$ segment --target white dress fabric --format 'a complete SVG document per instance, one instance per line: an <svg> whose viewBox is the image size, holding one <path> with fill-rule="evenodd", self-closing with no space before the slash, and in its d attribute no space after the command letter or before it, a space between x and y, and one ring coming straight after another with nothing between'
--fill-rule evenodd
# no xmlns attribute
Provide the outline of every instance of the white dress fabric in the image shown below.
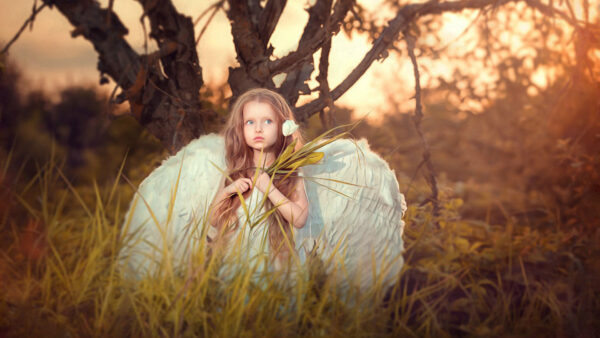
<svg viewBox="0 0 600 338"><path fill-rule="evenodd" d="M250 267L250 264L255 264L255 275L259 277L266 262L271 261L268 233L268 226L266 222L257 223L267 210L262 201L264 195L258 188L254 188L249 196L245 200L248 215L241 205L236 212L239 222L238 226L232 234L228 235L228 239L227 243L229 251L228 252L233 254L235 259L244 260L233 264L235 269L240 266ZM239 254L233 250L240 250ZM227 277L220 273L221 277Z"/></svg>
<svg viewBox="0 0 600 338"><path fill-rule="evenodd" d="M390 285L396 280L403 264L402 253L404 249L402 238L404 223L402 219L407 207L394 173L385 161L370 149L365 138L355 142L341 138L319 149L325 155L320 163L303 167L298 172L303 178L309 206L308 220L303 228L294 230L295 248L302 263L311 251L325 262L330 262L329 274L341 288L356 283L365 291L375 283ZM206 213L226 169L223 137L216 134L207 134L191 142L175 155L167 159L142 182L125 218L123 234L134 239L121 253L128 272L138 277L142 272L154 272L165 244L172 249L173 254L169 262L177 266L182 264L206 233L215 231L206 221ZM261 223L249 232L244 211L241 206L236 212L240 221L238 229L243 246L252 256L268 254L267 226ZM255 207L264 196L256 187L246 201L252 222L256 221L264 211Z"/></svg>

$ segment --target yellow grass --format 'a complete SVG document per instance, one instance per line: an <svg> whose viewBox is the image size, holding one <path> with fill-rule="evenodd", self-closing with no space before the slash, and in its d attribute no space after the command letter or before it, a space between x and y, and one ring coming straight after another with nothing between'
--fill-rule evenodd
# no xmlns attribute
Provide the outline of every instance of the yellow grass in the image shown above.
<svg viewBox="0 0 600 338"><path fill-rule="evenodd" d="M270 264L264 256L253 264L242 254L225 255L207 249L203 241L194 248L189 264L177 271L171 261L172 249L166 246L161 273L147 275L137 281L125 278L120 270L119 253L135 239L121 237L124 212L131 195L130 188L119 180L104 187L93 182L87 187L73 187L54 162L42 166L37 176L12 193L26 217L3 217L2 231L12 239L0 250L0 334L10 336L211 336L225 337L236 336L447 336L568 335L596 327L597 321L585 321L583 313L598 310L598 296L587 283L577 248L591 244L582 237L567 237L566 232L538 230L510 223L498 225L456 217L462 201L456 198L445 201L441 217L435 220L428 206L409 205L406 216L404 268L394 288L385 288L378 282L367 293L359 293L356 288L340 289L331 281L345 274L343 265L328 273L328 265L340 260L338 254L351 249L339 245L336 255L325 259L311 255L303 266L296 260L291 262L298 274L259 269L259 264ZM27 232L24 222L28 219L40 222L37 230ZM206 223L195 224L201 237L205 233ZM381 271L363 271L372 274L381 282Z"/></svg>

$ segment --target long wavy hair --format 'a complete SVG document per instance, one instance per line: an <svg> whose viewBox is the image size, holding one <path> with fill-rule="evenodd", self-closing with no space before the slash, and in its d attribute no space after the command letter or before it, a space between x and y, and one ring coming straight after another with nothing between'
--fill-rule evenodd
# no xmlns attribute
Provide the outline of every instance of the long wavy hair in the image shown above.
<svg viewBox="0 0 600 338"><path fill-rule="evenodd" d="M295 120L292 110L284 98L279 94L271 90L260 88L254 88L241 95L232 106L228 121L221 133L225 140L227 172L232 181L226 181L225 186L238 178L245 177L252 179L255 171L254 159L254 150L246 144L244 136L243 111L245 104L252 101L257 101L269 104L275 113L277 121L278 136L273 148L277 157L293 140L297 140L295 150L299 149L305 143L299 129L289 136L284 136L281 127L285 120ZM266 223L258 226L268 226L269 244L273 258L283 259L289 257L289 247L285 245L282 228L293 246L294 245L290 226L278 209L267 218ZM236 213L241 204L239 197L235 194L216 205L216 223L219 228L225 225L226 229L221 229L220 233L226 235L219 240L227 240L227 234L230 234L240 226ZM273 185L285 196L289 198L294 192L298 179L298 173L295 172L284 181L276 176L273 180ZM269 210L275 206L267 197L264 210ZM242 195L246 200L252 191L248 190Z"/></svg>

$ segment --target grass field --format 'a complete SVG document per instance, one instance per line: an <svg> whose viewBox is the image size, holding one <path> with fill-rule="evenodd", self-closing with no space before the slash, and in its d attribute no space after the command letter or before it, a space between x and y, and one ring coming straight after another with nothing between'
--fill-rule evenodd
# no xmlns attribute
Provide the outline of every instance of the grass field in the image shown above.
<svg viewBox="0 0 600 338"><path fill-rule="evenodd" d="M122 277L117 257L124 244L119 231L132 194L132 188L119 179L112 184L72 186L53 161L39 167L39 174L28 182L13 186L5 185L0 196L2 237L0 255L0 336L187 336L418 336L568 336L591 337L600 332L599 252L600 232L585 234L575 226L548 222L556 209L551 205L541 212L544 218L526 220L508 217L504 224L494 224L488 219L462 219L463 202L461 198L443 197L442 215L434 219L429 203L423 206L410 203L406 214L404 268L394 288L375 287L365 293L337 289L329 280L325 262L313 257L305 267L309 277L292 280L284 273L265 273L254 279L252 269L239 269L224 281L218 272L224 264L224 258L198 249L187 269L177 272L165 266L161 273L135 282Z"/></svg>

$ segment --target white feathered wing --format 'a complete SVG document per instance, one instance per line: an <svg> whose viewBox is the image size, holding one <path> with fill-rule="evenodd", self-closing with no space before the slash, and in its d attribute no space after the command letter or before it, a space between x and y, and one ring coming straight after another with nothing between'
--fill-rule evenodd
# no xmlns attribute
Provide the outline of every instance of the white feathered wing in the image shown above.
<svg viewBox="0 0 600 338"><path fill-rule="evenodd" d="M404 249L402 237L404 226L403 216L407 208L404 196L399 190L399 186L394 172L383 159L370 149L366 140L362 139L357 142L347 139L339 139L319 149L325 154L320 163L303 167L300 173L305 177L305 188L309 204L309 212L307 221L304 227L296 230L296 247L302 261L313 248L325 262L331 258L334 263L330 268L339 286L347 286L349 282L357 283L363 291L375 284L374 276L381 281L383 285L389 285L395 281L403 265L402 253Z"/></svg>
<svg viewBox="0 0 600 338"><path fill-rule="evenodd" d="M342 269L335 274L343 286L348 279L357 279L362 287L369 287L374 282L372 278L374 271L383 278L385 284L392 282L400 271L403 261L401 255L403 248L402 235L404 224L402 220L406 207L404 197L400 192L395 175L386 162L371 150L363 138L356 144L350 140L340 139L320 149L324 154L323 160L318 164L303 167L299 173L305 177L305 188L309 204L309 214L305 227L296 230L295 239L301 259L316 245L316 252L326 261L337 251L336 264ZM224 138L216 134L208 134L190 142L176 154L163 161L140 185L125 217L123 228L128 244L121 252L121 258L128 274L138 277L145 272L155 272L160 265L165 245L170 248L171 256L169 263L178 266L184 262L201 237L202 228L213 230L205 221L205 215L223 177L221 170L226 169ZM361 187L336 182L332 180L352 183Z"/></svg>
<svg viewBox="0 0 600 338"><path fill-rule="evenodd" d="M165 263L172 264L177 267L184 263L200 238L204 226L208 231L213 229L205 220L205 215L216 193L223 175L218 168L226 169L225 159L224 140L222 136L215 134L208 134L192 141L174 155L166 159L140 184L124 219L123 232L129 244L124 247L120 254L126 273L138 278L145 272L153 273L160 265L165 245L169 248L172 256Z"/></svg>

